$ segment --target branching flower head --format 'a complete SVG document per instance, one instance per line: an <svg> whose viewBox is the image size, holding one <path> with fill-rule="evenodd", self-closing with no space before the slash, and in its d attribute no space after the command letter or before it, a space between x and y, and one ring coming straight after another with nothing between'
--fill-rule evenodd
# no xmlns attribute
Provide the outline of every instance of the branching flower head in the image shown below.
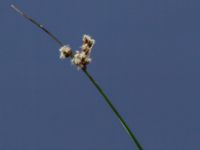
<svg viewBox="0 0 200 150"><path fill-rule="evenodd" d="M95 40L93 39L88 35L83 35L83 43L81 47L81 50L77 51L76 52L73 57L71 61L72 63L73 64L77 66L78 68L82 68L82 69L86 67L91 61L91 59L90 55L93 45L94 47Z"/></svg>

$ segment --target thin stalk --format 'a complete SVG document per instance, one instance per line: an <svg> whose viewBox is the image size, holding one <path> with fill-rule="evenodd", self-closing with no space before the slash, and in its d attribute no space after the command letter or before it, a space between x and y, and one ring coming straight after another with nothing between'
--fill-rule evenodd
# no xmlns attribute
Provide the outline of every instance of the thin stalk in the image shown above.
<svg viewBox="0 0 200 150"><path fill-rule="evenodd" d="M134 141L137 146L139 150L143 150L143 149L139 142L136 138L136 137L127 124L123 118L119 113L110 100L99 85L97 83L94 79L89 73L86 69L82 69L85 74L89 79L92 83L97 89L102 96L105 100L106 102L114 113L118 118L127 132L130 136L133 141Z"/></svg>
<svg viewBox="0 0 200 150"><path fill-rule="evenodd" d="M123 118L119 113L110 100L99 85L96 82L93 78L89 73L86 68L82 69L82 70L84 73L89 79L92 83L97 89L102 96L105 100L108 105L109 105L111 109L118 118L125 129L130 136L133 141L136 145L139 150L143 150L142 146L140 144L131 130ZM62 42L53 34L48 30L41 24L36 21L27 15L22 11L14 5L11 5L11 9L12 8L18 13L25 18L31 22L46 33L60 46L63 46ZM73 55L72 56L73 58Z"/></svg>
<svg viewBox="0 0 200 150"><path fill-rule="evenodd" d="M18 8L14 5L12 3L11 8L12 8L19 14L28 20L42 30L50 36L55 42L61 46L63 46L62 42L54 35L41 24L36 21L30 17L25 13Z"/></svg>

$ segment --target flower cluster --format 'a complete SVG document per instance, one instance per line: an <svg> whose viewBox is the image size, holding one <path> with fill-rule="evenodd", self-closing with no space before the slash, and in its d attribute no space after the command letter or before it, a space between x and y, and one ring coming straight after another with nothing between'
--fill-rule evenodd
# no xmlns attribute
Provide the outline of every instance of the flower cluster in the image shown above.
<svg viewBox="0 0 200 150"><path fill-rule="evenodd" d="M95 41L96 40L92 39L89 35L83 35L83 43L81 47L81 49L84 53L85 52L86 55L90 55L93 45L94 47Z"/></svg>
<svg viewBox="0 0 200 150"><path fill-rule="evenodd" d="M81 50L80 51L76 51L76 53L73 58L72 61L72 63L78 67L79 68L85 68L87 64L88 65L91 61L90 55L93 45L94 47L95 41L96 40L92 39L89 35L84 35L83 38L83 43L81 47Z"/></svg>
<svg viewBox="0 0 200 150"><path fill-rule="evenodd" d="M75 51L77 52L73 55L70 47L68 46L64 46L60 48L60 58L63 59L68 58L66 57L72 56L72 61L71 59L72 64L76 65L78 68L78 69L82 68L80 69L86 68L87 65L91 62L91 58L90 56L93 45L94 47L95 41L96 40L92 39L89 35L83 35L83 43L79 51Z"/></svg>
<svg viewBox="0 0 200 150"><path fill-rule="evenodd" d="M79 52L81 51L76 51L76 53L71 61L72 63L73 64L77 66L79 68L77 69L84 68L85 68L87 64L89 64L91 62L91 58L86 55L83 51Z"/></svg>
<svg viewBox="0 0 200 150"><path fill-rule="evenodd" d="M61 47L59 51L60 51L60 59L64 59L72 55L72 51L70 47L66 45L65 45Z"/></svg>

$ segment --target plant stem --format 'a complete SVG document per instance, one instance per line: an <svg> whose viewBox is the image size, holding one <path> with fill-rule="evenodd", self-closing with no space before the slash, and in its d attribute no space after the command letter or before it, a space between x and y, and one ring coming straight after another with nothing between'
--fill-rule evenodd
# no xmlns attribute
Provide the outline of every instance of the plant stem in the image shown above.
<svg viewBox="0 0 200 150"><path fill-rule="evenodd" d="M128 126L124 119L121 116L117 110L106 95L90 74L88 72L85 67L83 70L82 68L82 70L93 84L97 89L105 100L115 114L118 118L127 132L130 136L133 141L134 141L137 146L139 150L143 150L142 146L140 144L131 130ZM18 13L25 18L31 22L46 33L55 41L58 45L63 46L62 42L53 34L48 30L41 24L39 23L35 20L30 17L14 5L12 3L11 8L12 8ZM73 56L74 55L70 56L73 57Z"/></svg>
<svg viewBox="0 0 200 150"><path fill-rule="evenodd" d="M143 150L142 146L140 144L136 138L136 137L131 130L123 118L119 113L112 103L111 102L110 100L99 85L96 82L86 69L82 69L85 74L89 79L92 83L97 89L102 96L105 100L106 102L110 107L114 113L118 118L127 132L138 148L139 150Z"/></svg>
<svg viewBox="0 0 200 150"><path fill-rule="evenodd" d="M19 14L28 20L42 30L50 36L55 42L61 46L63 46L62 42L53 34L48 30L41 24L37 22L37 21L30 17L25 13L17 7L15 5L11 4L11 8L17 12Z"/></svg>

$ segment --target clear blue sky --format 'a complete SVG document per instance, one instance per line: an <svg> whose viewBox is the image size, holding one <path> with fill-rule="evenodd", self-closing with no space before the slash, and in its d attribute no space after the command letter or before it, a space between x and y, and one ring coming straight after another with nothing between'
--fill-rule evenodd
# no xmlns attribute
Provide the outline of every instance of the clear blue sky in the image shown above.
<svg viewBox="0 0 200 150"><path fill-rule="evenodd" d="M103 88L135 133L145 150L200 150L200 108L200 4L200 0L42 0L0 0L0 67L1 71L0 76L0 150L111 150L138 150L124 131L118 120L93 86L82 72L77 70L70 64L69 60L63 61L59 59L58 45L44 33L13 11L8 5L14 3L31 16L43 24L63 42L70 45L75 51L82 43L81 38L84 33L88 34L95 38L96 44L92 53L93 61L88 70Z"/></svg>

